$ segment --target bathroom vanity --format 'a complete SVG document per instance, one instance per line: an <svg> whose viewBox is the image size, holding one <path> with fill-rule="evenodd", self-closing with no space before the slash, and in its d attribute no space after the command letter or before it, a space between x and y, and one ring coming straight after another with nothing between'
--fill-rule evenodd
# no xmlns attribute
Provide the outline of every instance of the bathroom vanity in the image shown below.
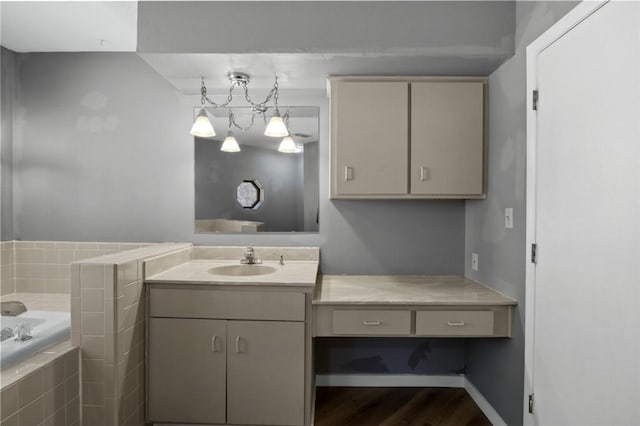
<svg viewBox="0 0 640 426"><path fill-rule="evenodd" d="M318 249L276 250L256 249L255 257L263 261L259 264L240 264L241 252L216 256L215 249L193 248L194 258L164 271L146 278L148 310L147 353L147 378L148 388L147 421L156 423L310 425L312 384L311 345L311 303L318 270Z"/></svg>
<svg viewBox="0 0 640 426"><path fill-rule="evenodd" d="M145 261L144 269L147 309L146 360L147 382L147 421L156 424L175 423L253 425L311 425L314 380L312 360L312 337L510 337L512 310L516 301L464 277L448 276L358 276L318 275L319 248L259 248L247 250L241 247L193 247L186 250Z"/></svg>

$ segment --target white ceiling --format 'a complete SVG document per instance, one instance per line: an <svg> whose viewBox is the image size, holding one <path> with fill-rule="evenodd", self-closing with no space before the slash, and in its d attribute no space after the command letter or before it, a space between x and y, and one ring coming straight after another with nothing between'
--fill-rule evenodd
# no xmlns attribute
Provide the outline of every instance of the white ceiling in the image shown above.
<svg viewBox="0 0 640 426"><path fill-rule="evenodd" d="M65 51L69 52L90 51L136 51L137 43L137 1L0 1L0 43L5 47L17 52L46 52Z"/></svg>
<svg viewBox="0 0 640 426"><path fill-rule="evenodd" d="M238 71L248 73L251 77L249 88L272 88L276 74L283 89L315 89L324 90L327 75L364 75L373 73L377 75L451 75L486 76L495 70L504 60L503 56L489 57L454 55L415 55L393 54L320 54L314 53L280 54L271 53L267 54L153 54L139 53L142 58L181 92L187 94L198 94L200 89L200 77L205 76L207 88L223 89L214 92L221 95L229 88L228 71Z"/></svg>

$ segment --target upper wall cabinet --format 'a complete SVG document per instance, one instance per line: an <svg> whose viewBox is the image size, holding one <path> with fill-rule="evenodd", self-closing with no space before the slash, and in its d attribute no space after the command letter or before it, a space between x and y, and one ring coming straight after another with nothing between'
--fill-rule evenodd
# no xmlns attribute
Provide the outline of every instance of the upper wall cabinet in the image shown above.
<svg viewBox="0 0 640 426"><path fill-rule="evenodd" d="M331 117L331 198L393 199L430 198L453 198L462 199L485 198L484 96L486 79L476 78L406 78L340 77L330 79Z"/></svg>

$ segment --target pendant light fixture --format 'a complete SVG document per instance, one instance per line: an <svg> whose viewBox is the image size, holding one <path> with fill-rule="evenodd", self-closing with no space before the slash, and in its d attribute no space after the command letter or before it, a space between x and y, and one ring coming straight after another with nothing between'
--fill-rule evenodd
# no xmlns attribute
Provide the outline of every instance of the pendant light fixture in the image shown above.
<svg viewBox="0 0 640 426"><path fill-rule="evenodd" d="M199 137L206 138L215 136L215 132L213 128L205 110L201 108L199 113L190 131L191 135Z"/></svg>
<svg viewBox="0 0 640 426"><path fill-rule="evenodd" d="M278 151L284 153L298 153L302 151L301 149L297 147L292 137L290 136L285 136L281 142L279 146Z"/></svg>
<svg viewBox="0 0 640 426"><path fill-rule="evenodd" d="M233 99L233 92L236 87L242 88L244 92L244 98L251 106L252 111L254 115L263 115L266 121L266 114L269 108L273 108L274 112L268 123L264 135L272 137L284 137L289 135L285 121L287 114L281 117L278 107L278 92L279 88L277 75L275 79L274 85L262 102L256 103L251 100L248 91L248 85L250 78L249 74L238 72L231 72L227 75L231 84L228 93L227 98L224 102L219 104L215 102L208 97L204 77L202 77L201 84L201 104L203 107L208 106L216 108L222 108L228 106ZM216 134L207 116L206 111L202 107L191 130L191 135L202 137L211 137ZM273 98L273 107L268 106Z"/></svg>
<svg viewBox="0 0 640 426"><path fill-rule="evenodd" d="M228 152L232 153L241 151L241 150L232 132L233 114L229 109L229 120L227 137L226 137L221 146L220 150L224 152Z"/></svg>

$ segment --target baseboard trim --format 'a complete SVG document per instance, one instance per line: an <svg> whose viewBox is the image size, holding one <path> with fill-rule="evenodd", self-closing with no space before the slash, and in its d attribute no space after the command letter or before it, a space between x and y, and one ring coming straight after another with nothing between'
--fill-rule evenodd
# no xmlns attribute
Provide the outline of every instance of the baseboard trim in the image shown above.
<svg viewBox="0 0 640 426"><path fill-rule="evenodd" d="M451 387L464 388L465 384L465 380L464 375L422 375L400 374L391 375L383 374L330 374L324 375L320 374L316 376L316 386L357 387Z"/></svg>
<svg viewBox="0 0 640 426"><path fill-rule="evenodd" d="M494 426L508 426L497 412L474 385L462 374L458 375L421 375L399 374L395 375L379 374L319 374L315 376L315 386L354 387L443 387L464 388L480 409Z"/></svg>
<svg viewBox="0 0 640 426"><path fill-rule="evenodd" d="M501 417L498 413L484 397L476 387L465 377L464 383L464 387L467 392L481 410L492 424L494 426L507 426L507 424Z"/></svg>

